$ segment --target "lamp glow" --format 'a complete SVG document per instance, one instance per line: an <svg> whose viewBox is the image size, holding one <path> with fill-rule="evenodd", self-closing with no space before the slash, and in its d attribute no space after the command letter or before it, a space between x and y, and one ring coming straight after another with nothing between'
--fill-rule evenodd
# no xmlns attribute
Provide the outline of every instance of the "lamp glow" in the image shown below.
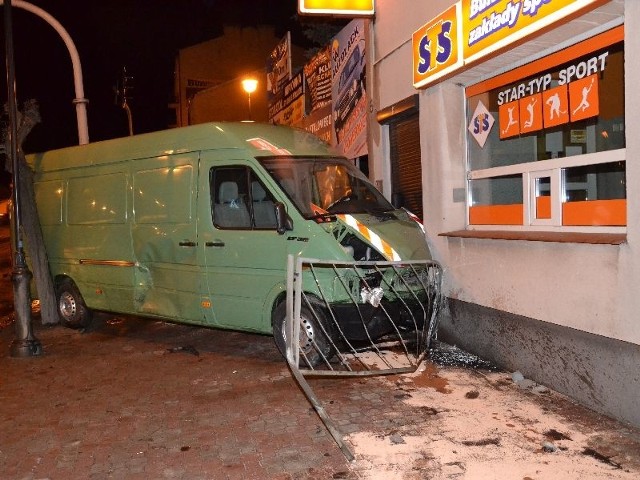
<svg viewBox="0 0 640 480"><path fill-rule="evenodd" d="M251 94L256 91L258 83L256 79L251 78L247 78L242 80L242 86L244 90L248 95L249 119L252 122L251 101Z"/></svg>
<svg viewBox="0 0 640 480"><path fill-rule="evenodd" d="M246 93L250 94L256 91L258 82L256 79L247 78L249 79L246 79L242 80L242 84L243 88Z"/></svg>

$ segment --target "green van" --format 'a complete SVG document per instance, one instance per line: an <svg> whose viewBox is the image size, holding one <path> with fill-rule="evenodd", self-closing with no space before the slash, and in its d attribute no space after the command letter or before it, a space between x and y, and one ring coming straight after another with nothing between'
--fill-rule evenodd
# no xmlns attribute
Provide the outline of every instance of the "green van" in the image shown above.
<svg viewBox="0 0 640 480"><path fill-rule="evenodd" d="M27 156L34 171L36 198L62 323L79 329L89 324L92 310L131 314L214 327L275 334L277 344L283 350L287 255L339 261L388 261L427 260L431 258L420 222L403 209L395 209L351 162L337 156L326 144L300 129L252 123L210 123L71 147ZM324 298L330 304L340 304L344 299ZM304 286L313 297L317 285Z"/></svg>

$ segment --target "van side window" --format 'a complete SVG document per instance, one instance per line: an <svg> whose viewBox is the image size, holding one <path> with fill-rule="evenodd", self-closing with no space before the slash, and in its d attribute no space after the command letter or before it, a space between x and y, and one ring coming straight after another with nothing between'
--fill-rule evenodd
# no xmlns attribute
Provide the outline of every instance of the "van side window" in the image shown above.
<svg viewBox="0 0 640 480"><path fill-rule="evenodd" d="M273 197L268 190L250 169L243 167L222 167L210 169L210 188L212 199L213 224L219 228L240 229L276 229L276 223Z"/></svg>
<svg viewBox="0 0 640 480"><path fill-rule="evenodd" d="M210 180L213 208L213 220L215 225L222 228L251 228L251 223L249 213L247 206L248 192L246 178L246 169L243 167L235 167L231 168L219 168L211 170Z"/></svg>
<svg viewBox="0 0 640 480"><path fill-rule="evenodd" d="M250 179L251 191L251 201L253 225L256 229L276 229L276 220L274 204L274 200L269 191L251 171Z"/></svg>

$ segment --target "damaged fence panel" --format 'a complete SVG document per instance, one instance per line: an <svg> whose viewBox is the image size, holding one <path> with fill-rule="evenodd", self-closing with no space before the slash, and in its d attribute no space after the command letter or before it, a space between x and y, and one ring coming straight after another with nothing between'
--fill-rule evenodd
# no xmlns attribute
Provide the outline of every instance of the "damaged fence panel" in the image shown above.
<svg viewBox="0 0 640 480"><path fill-rule="evenodd" d="M299 368L304 375L330 375L353 376L389 374L414 371L425 356L436 331L441 298L441 285L442 269L436 261L364 262L336 262L302 258L294 260L290 256L288 273L287 312L285 328L288 361Z"/></svg>
<svg viewBox="0 0 640 480"><path fill-rule="evenodd" d="M339 262L288 256L286 318L281 328L286 347L286 358L295 378L347 458L352 460L353 456L343 442L341 436L306 380L306 376L325 376L356 377L414 372L427 354L432 340L436 335L441 304L442 267L433 260L398 261L365 261Z"/></svg>

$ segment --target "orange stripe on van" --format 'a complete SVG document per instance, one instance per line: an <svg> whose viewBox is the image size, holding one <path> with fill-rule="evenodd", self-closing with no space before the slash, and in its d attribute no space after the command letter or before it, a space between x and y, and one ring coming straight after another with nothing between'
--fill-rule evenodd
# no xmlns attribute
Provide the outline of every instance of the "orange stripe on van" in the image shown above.
<svg viewBox="0 0 640 480"><path fill-rule="evenodd" d="M495 77L468 87L465 90L467 98L483 93L507 84L519 81L524 78L538 74L542 71L547 70L611 45L624 40L624 25L621 25L591 38L550 55Z"/></svg>
<svg viewBox="0 0 640 480"><path fill-rule="evenodd" d="M485 205L473 206L469 208L469 223L473 225L523 225L523 204L512 204L510 205Z"/></svg>
<svg viewBox="0 0 640 480"><path fill-rule="evenodd" d="M627 226L627 204L626 199L615 199L613 200L599 200L568 202L563 204L563 225L570 226Z"/></svg>

